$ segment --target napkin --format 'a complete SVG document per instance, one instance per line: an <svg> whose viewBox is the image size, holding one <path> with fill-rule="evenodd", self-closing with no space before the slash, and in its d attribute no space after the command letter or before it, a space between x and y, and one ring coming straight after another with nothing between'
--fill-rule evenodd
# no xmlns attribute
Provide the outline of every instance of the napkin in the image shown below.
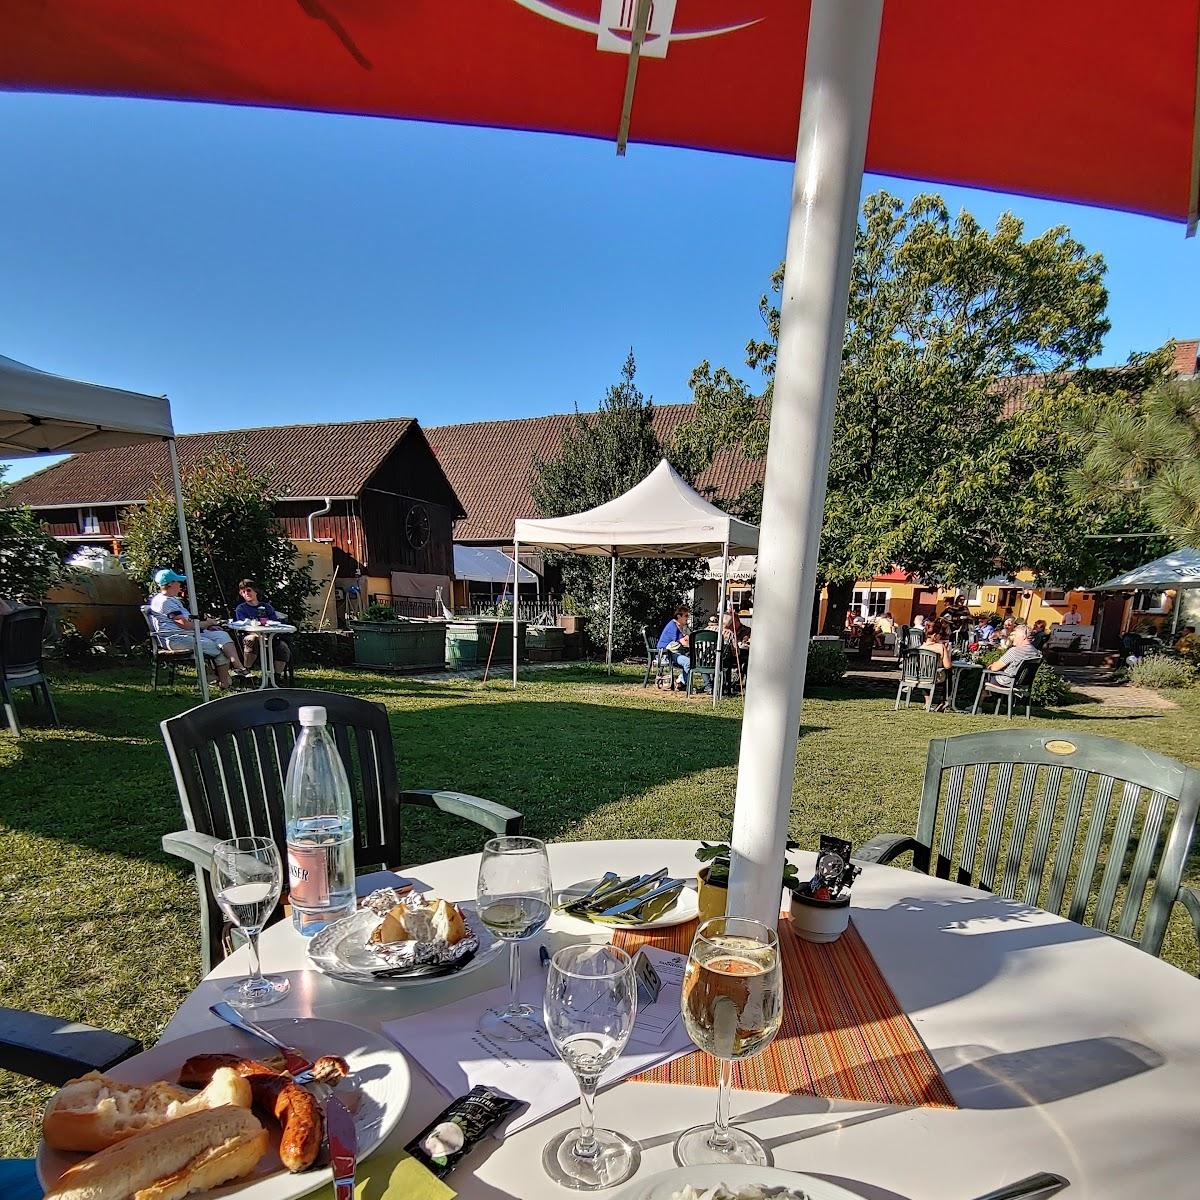
<svg viewBox="0 0 1200 1200"><path fill-rule="evenodd" d="M386 1143L358 1166L355 1192L356 1200L453 1200L457 1193L399 1146L392 1148ZM310 1194L313 1200L334 1200L334 1189L331 1183Z"/></svg>

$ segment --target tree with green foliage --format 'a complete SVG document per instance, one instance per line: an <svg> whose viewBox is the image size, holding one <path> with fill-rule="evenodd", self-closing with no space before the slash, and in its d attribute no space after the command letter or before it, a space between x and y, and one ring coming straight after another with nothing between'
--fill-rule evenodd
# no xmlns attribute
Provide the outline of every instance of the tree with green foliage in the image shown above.
<svg viewBox="0 0 1200 1200"><path fill-rule="evenodd" d="M1088 562L1063 478L1081 450L1062 419L1067 411L1102 407L1116 386L1105 372L1080 372L1108 330L1103 263L1060 226L1028 238L1021 220L1006 212L990 232L965 211L952 219L940 196L920 195L907 206L883 190L865 199L856 238L819 562L820 583L828 587L826 629L840 629L855 581L898 566L932 583L954 584L1027 567L1064 583L1078 581ZM754 457L766 452L780 310L768 295L759 304L767 335L747 346L747 363L766 377L762 396L726 370L703 362L691 376L695 417L677 433L678 453L697 472L722 448L738 446ZM1156 376L1163 364L1159 356L1130 361L1122 386L1130 388ZM761 489L740 497L741 513L756 520ZM782 287L782 267L771 278L776 293Z"/></svg>
<svg viewBox="0 0 1200 1200"><path fill-rule="evenodd" d="M294 621L302 618L305 600L318 590L305 563L301 562L275 515L273 492L269 476L251 471L235 451L218 451L191 464L181 475L194 574L189 583L201 614L225 615L238 604L237 584L244 576L257 580L262 594ZM183 572L173 487L166 480L155 479L144 504L128 510L123 519L127 568L134 577L149 581L155 571L166 566Z"/></svg>
<svg viewBox="0 0 1200 1200"><path fill-rule="evenodd" d="M653 405L635 385L636 365L632 349L623 364L620 381L609 388L596 414L576 411L556 456L535 462L532 483L533 500L541 516L551 518L583 511L616 498L644 479L665 455L652 423ZM649 625L655 638L674 608L704 576L705 565L693 559L626 559L618 562L614 627L614 656L642 652L641 625ZM563 554L550 556L550 561L561 568L564 593L574 597L580 613L590 615L590 636L602 645L607 635L610 576L610 561L605 558Z"/></svg>
<svg viewBox="0 0 1200 1200"><path fill-rule="evenodd" d="M1200 380L1164 380L1129 404L1108 406L1084 432L1087 455L1069 479L1076 499L1106 514L1140 512L1175 546L1200 546Z"/></svg>
<svg viewBox="0 0 1200 1200"><path fill-rule="evenodd" d="M50 588L68 573L63 564L70 547L51 536L31 509L27 506L14 504L11 498L11 485L6 483L7 466L0 464L0 599L27 602L43 599Z"/></svg>

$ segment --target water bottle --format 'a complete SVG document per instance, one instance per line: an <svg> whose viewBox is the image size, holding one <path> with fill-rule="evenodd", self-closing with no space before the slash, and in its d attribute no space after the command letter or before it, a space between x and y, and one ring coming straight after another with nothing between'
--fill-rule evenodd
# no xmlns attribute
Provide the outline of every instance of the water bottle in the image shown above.
<svg viewBox="0 0 1200 1200"><path fill-rule="evenodd" d="M319 706L304 706L299 709L301 732L291 755L285 785L285 813L290 899L294 925L302 935L309 936L356 911L352 797L344 767L326 724L326 709Z"/></svg>

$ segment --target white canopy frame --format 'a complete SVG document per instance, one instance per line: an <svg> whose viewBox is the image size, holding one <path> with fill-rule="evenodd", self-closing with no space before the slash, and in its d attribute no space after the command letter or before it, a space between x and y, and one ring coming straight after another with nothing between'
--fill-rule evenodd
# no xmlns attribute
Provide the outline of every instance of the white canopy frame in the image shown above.
<svg viewBox="0 0 1200 1200"><path fill-rule="evenodd" d="M610 559L610 583L606 663L611 672L612 663L617 563L619 558L709 557L720 553L723 565L718 608L718 639L726 601L727 567L730 554L753 553L758 545L758 528L727 514L701 496L663 459L646 478L617 498L583 512L559 518L517 520L514 532L514 559L523 545ZM513 687L518 686L518 618L514 609L513 628ZM722 686L722 671L715 672L712 704L719 702Z"/></svg>
<svg viewBox="0 0 1200 1200"><path fill-rule="evenodd" d="M21 458L63 453L79 453L160 439L167 443L176 503L176 514L184 572L189 582L188 599L194 637L199 686L203 702L209 697L177 451L169 400L62 377L0 355L0 458Z"/></svg>

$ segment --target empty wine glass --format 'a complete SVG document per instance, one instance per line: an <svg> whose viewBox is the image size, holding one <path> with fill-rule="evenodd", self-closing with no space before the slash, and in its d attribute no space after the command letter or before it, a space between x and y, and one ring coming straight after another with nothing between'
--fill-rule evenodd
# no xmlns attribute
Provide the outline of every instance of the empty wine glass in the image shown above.
<svg viewBox="0 0 1200 1200"><path fill-rule="evenodd" d="M594 1128L595 1096L599 1078L625 1048L635 1021L638 990L630 956L618 947L584 943L560 949L549 963L544 1005L545 1025L556 1051L578 1079L580 1094L580 1126L554 1137L543 1150L543 1166L551 1178L564 1187L579 1190L594 1190L618 1185L636 1172L641 1152L637 1143L615 1131Z"/></svg>
<svg viewBox="0 0 1200 1200"><path fill-rule="evenodd" d="M254 1008L274 1003L287 995L290 985L286 977L262 974L258 943L260 931L279 901L282 888L282 867L277 847L271 838L241 837L219 842L213 849L212 869L216 900L227 919L245 935L248 941L251 966L246 979L225 989L225 998L237 1008Z"/></svg>
<svg viewBox="0 0 1200 1200"><path fill-rule="evenodd" d="M509 1001L507 1007L490 1009L484 1012L478 1024L479 1031L502 1042L526 1040L543 1032L538 1013L519 999L520 973L519 943L536 935L546 923L551 911L551 878L546 846L538 839L520 836L504 836L488 840L483 850L477 883L477 908L481 920L495 936L509 943Z"/></svg>
<svg viewBox="0 0 1200 1200"><path fill-rule="evenodd" d="M697 1126L682 1133L674 1145L675 1157L679 1165L726 1164L771 1165L771 1155L762 1142L744 1130L730 1127L729 1102L734 1061L760 1053L778 1033L782 1015L782 986L777 932L751 919L721 916L705 921L698 929L690 950L681 991L682 1020L695 1044L718 1059L720 1070L716 1119L712 1125Z"/></svg>

